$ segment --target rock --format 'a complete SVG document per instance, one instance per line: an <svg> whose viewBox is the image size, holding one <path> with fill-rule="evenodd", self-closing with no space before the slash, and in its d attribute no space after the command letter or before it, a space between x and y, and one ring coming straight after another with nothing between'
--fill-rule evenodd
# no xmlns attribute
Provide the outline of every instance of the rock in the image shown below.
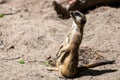
<svg viewBox="0 0 120 80"><path fill-rule="evenodd" d="M5 3L6 3L6 0L0 0L0 4Z"/></svg>

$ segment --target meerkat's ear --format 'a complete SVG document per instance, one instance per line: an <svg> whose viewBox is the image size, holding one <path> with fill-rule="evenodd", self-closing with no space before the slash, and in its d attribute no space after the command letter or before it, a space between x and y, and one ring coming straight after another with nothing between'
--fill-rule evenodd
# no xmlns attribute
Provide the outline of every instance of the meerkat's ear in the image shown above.
<svg viewBox="0 0 120 80"><path fill-rule="evenodd" d="M87 20L85 15L81 13L82 15L81 24L85 24L87 21Z"/></svg>
<svg viewBox="0 0 120 80"><path fill-rule="evenodd" d="M81 20L81 24L85 24L86 22L86 18L85 18Z"/></svg>

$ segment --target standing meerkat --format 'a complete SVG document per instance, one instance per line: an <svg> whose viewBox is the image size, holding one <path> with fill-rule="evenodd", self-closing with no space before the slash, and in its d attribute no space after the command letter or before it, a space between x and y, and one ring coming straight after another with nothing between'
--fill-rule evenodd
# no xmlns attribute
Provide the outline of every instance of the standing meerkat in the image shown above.
<svg viewBox="0 0 120 80"><path fill-rule="evenodd" d="M61 44L57 54L57 58L58 58L56 63L56 67L52 67L48 69L51 70L58 70L63 76L68 77L73 77L77 74L78 68L77 70L78 66L77 68L78 64L78 52L79 46L82 40L83 33L83 29L86 22L86 18L85 15L84 15L78 11L73 11L70 13L73 20L73 24L68 34L67 35L67 36L64 42Z"/></svg>
<svg viewBox="0 0 120 80"><path fill-rule="evenodd" d="M56 67L51 67L47 69L50 70L56 70L60 72L63 76L71 78L69 77L75 77L79 71L79 70L84 69L95 67L101 65L110 64L114 62L115 61L104 62L89 64L79 67L78 66L78 50L82 40L84 28L85 22L86 24L86 19L85 15L81 13L78 11L73 11L70 13L73 20L73 24L72 27L67 35L66 39L65 40L60 46L60 47L56 56L57 56L57 58Z"/></svg>

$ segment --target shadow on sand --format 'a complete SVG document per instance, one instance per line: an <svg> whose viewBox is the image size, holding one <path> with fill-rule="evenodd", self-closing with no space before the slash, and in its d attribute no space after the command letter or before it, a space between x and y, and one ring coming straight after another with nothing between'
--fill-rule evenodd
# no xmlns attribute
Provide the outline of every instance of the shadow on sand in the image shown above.
<svg viewBox="0 0 120 80"><path fill-rule="evenodd" d="M89 69L85 70L81 72L77 75L77 77L86 76L96 76L108 73L110 73L118 71L117 69L113 69L105 70L98 70Z"/></svg>

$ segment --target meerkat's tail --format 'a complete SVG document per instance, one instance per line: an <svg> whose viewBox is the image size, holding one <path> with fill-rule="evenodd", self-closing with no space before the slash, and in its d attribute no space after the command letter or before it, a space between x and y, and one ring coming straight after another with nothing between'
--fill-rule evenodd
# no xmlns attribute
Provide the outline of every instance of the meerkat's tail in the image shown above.
<svg viewBox="0 0 120 80"><path fill-rule="evenodd" d="M80 67L87 68L92 68L104 65L110 64L114 64L115 62L115 60L109 61L108 60L106 61L101 62L90 64L83 65Z"/></svg>

